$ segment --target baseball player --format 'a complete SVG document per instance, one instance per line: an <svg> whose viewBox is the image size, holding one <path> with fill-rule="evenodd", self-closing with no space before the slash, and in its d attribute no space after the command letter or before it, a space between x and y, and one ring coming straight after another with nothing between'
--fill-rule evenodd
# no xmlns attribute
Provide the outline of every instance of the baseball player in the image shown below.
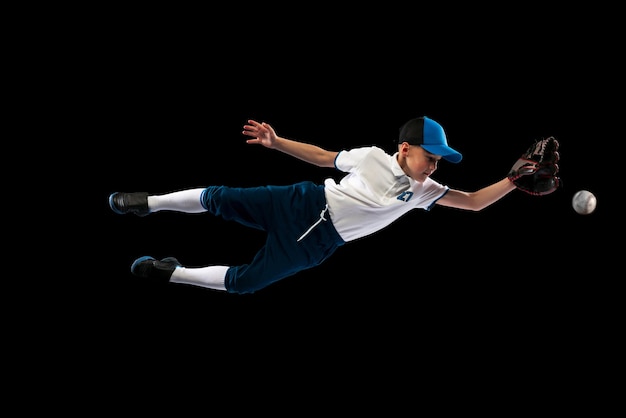
<svg viewBox="0 0 626 418"><path fill-rule="evenodd" d="M317 266L333 254L340 246L383 229L413 209L429 210L438 205L479 212L517 188L516 182L524 176L526 187L539 167L538 158L532 155L519 159L505 178L472 193L450 188L431 178L441 159L454 163L461 162L462 155L449 146L442 125L424 115L410 120L401 127L397 149L392 155L375 146L368 146L339 151L330 151L315 145L278 136L270 124L249 119L243 127L243 135L250 137L245 141L279 151L319 167L333 167L345 174L338 183L329 177L322 185L307 181L290 185L249 187L207 186L157 195L140 192L127 193L117 192L109 196L109 206L116 214L132 214L142 217L158 211L171 211L187 213L208 213L266 232L265 244L248 263L237 265L211 265L203 267L184 267L174 256L158 260L150 256L139 257L131 266L131 272L139 277L198 286L238 294L252 293L299 272ZM551 179L541 178L542 194L550 193L558 186L557 168L550 171Z"/></svg>

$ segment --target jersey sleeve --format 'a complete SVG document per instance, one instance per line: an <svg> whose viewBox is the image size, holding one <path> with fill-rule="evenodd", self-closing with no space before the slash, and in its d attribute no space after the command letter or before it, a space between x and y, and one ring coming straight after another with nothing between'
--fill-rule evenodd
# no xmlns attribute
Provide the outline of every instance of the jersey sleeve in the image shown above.
<svg viewBox="0 0 626 418"><path fill-rule="evenodd" d="M376 149L376 147L361 147L348 150L343 150L339 152L335 159L335 166L339 171L346 172L352 172L358 165L362 161L366 158L368 154Z"/></svg>

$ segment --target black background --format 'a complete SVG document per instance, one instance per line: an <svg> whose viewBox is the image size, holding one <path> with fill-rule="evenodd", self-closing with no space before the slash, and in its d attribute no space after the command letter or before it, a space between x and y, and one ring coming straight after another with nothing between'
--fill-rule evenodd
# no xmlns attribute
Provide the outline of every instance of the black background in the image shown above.
<svg viewBox="0 0 626 418"><path fill-rule="evenodd" d="M228 17L158 12L92 15L58 43L69 61L56 58L65 82L47 84L51 91L69 101L53 124L66 138L57 172L72 186L52 201L70 220L53 222L55 260L28 286L51 307L37 321L44 329L39 336L77 362L76 381L128 376L143 382L152 378L164 387L181 384L162 375L208 380L210 385L244 384L229 373L211 381L217 368L236 368L238 377L259 384L265 378L240 371L248 367L267 377L280 368L284 377L323 376L349 380L374 373L387 377L405 374L414 380L425 367L439 381L438 370L467 386L479 375L490 381L489 390L498 390L499 383L532 378L541 392L564 386L589 388L613 362L618 272L614 269L621 225L609 200L621 132L614 127L619 115L612 103L619 90L611 47L597 48L610 34L598 33L594 42L578 26L536 35L536 28L548 26L549 17L505 33L509 20L444 41L445 35L421 28L402 10L382 19L395 30L383 29L376 11L368 10L367 17L318 12L281 20L249 9ZM441 163L433 178L458 189L474 190L501 179L519 156L535 139L552 135L560 140L562 188L550 196L534 197L516 191L478 214L437 207L431 212L413 212L375 235L343 246L324 264L286 279L251 295L231 295L196 287L155 283L132 276L130 266L139 255L174 256L187 266L247 263L264 241L260 232L205 215L159 213L143 218L116 215L108 207L107 196L116 191L146 191L154 194L215 184L250 186L322 180L339 174L245 142L241 131L248 118L271 123L279 135L337 150L374 144L390 150L402 123L421 114L443 124L450 144L465 156L460 164ZM595 213L585 216L574 213L570 199L580 188L594 192L599 200ZM113 398L133 397L132 383Z"/></svg>

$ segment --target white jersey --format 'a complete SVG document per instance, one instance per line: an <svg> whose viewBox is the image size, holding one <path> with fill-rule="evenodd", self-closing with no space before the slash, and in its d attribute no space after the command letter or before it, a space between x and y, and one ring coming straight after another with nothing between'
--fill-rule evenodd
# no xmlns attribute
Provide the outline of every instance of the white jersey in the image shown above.
<svg viewBox="0 0 626 418"><path fill-rule="evenodd" d="M335 165L338 170L348 173L337 183L331 178L325 180L325 192L330 216L336 230L345 242L351 241L371 234L387 226L411 210L417 208L429 210L437 200L445 195L450 188L429 178L422 182L417 182L404 173L397 161L397 153L390 155L380 148L371 146L342 151L336 156Z"/></svg>

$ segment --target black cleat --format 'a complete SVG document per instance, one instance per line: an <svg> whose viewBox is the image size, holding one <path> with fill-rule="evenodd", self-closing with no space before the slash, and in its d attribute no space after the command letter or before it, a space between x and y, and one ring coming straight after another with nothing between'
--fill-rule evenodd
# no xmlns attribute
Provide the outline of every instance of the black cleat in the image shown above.
<svg viewBox="0 0 626 418"><path fill-rule="evenodd" d="M109 205L114 212L118 214L126 214L131 213L142 217L147 215L151 212L148 208L148 193L143 192L131 193L123 193L117 192L109 195Z"/></svg>
<svg viewBox="0 0 626 418"><path fill-rule="evenodd" d="M134 275L145 278L154 278L168 282L176 267L181 266L180 262L175 257L167 257L159 261L149 256L143 256L134 261L131 267L131 271Z"/></svg>

